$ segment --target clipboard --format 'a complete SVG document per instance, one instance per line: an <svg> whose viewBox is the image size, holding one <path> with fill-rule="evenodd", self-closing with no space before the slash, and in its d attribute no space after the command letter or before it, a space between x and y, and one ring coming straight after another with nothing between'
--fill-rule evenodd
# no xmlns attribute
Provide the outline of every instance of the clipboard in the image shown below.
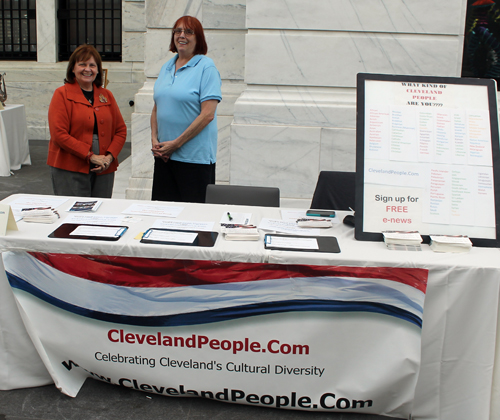
<svg viewBox="0 0 500 420"><path fill-rule="evenodd" d="M208 247L212 247L214 246L218 236L218 232L206 231L183 230L179 229L149 228L144 234L140 242L148 244L161 244L165 245L186 246ZM196 238L192 243L169 241L153 240L147 238L148 234L153 231L175 232L184 233L193 233L197 234Z"/></svg>
<svg viewBox="0 0 500 420"><path fill-rule="evenodd" d="M65 223L60 226L47 237L52 238L75 239L91 240L110 241L116 241L120 239L127 230L128 228L127 226L105 225L79 224L73 223ZM114 228L121 229L118 235L114 237L98 236L70 235L74 230L81 226L87 226L109 228Z"/></svg>
<svg viewBox="0 0 500 420"><path fill-rule="evenodd" d="M264 243L265 249L273 250L288 251L311 252L334 253L341 253L340 248L336 237L330 236L313 236L295 235L273 234L266 234L264 238ZM299 238L312 238L317 240L318 245L319 249L310 249L290 248L268 247L268 237L276 237Z"/></svg>

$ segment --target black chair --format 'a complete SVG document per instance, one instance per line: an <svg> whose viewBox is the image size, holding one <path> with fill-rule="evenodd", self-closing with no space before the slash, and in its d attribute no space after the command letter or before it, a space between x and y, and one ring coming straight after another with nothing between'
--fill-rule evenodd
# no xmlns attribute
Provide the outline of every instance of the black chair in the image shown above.
<svg viewBox="0 0 500 420"><path fill-rule="evenodd" d="M355 209L355 172L320 171L316 187L311 204L311 209L320 209L343 210Z"/></svg>
<svg viewBox="0 0 500 420"><path fill-rule="evenodd" d="M271 187L242 186L236 185L226 185L208 184L206 191L206 197L205 202L215 204L225 204L244 205L268 207L280 207L280 193L279 188Z"/></svg>

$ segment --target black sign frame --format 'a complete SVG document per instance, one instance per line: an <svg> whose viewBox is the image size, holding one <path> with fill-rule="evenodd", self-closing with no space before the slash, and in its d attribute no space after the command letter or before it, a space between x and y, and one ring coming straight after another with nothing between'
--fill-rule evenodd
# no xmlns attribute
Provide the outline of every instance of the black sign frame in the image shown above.
<svg viewBox="0 0 500 420"><path fill-rule="evenodd" d="M365 170L365 117L366 109L365 104L366 84L372 81L382 81L400 83L404 82L425 84L474 85L483 86L487 88L491 138L493 179L494 189L495 238L470 237L473 245L484 247L500 247L500 193L500 148L496 85L495 80L487 79L458 78L450 77L397 75L358 73L357 80L356 165L356 191L355 236L356 240L371 241L383 241L383 233L365 231L364 220L365 204L364 200L365 184L364 176ZM425 243L429 243L429 236L434 232L420 232ZM449 234L461 235L463 233L458 231Z"/></svg>

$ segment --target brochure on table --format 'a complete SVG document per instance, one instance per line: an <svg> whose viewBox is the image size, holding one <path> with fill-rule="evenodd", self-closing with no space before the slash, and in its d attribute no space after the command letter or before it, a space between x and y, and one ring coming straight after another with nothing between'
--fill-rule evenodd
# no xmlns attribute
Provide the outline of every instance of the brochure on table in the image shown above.
<svg viewBox="0 0 500 420"><path fill-rule="evenodd" d="M46 207L53 208L55 209L59 206L65 203L68 199L64 197L50 196L31 195L27 196L20 197L9 203L14 215L16 221L19 221L23 218L21 213L23 209L31 208Z"/></svg>
<svg viewBox="0 0 500 420"><path fill-rule="evenodd" d="M496 85L495 80L417 76L358 74L357 123L356 240L382 240L382 231L418 231L427 241L430 234L465 235L470 237L475 246L497 246L500 242L497 214L500 207L495 190L500 186L499 143Z"/></svg>

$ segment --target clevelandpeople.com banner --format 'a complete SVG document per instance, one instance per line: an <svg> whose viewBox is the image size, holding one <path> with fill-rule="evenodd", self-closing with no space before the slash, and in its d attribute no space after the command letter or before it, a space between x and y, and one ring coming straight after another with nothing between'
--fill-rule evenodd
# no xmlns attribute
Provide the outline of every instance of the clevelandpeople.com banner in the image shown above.
<svg viewBox="0 0 500 420"><path fill-rule="evenodd" d="M17 252L5 252L3 256L5 268L28 332L57 387L65 394L75 397L87 377L146 392L168 396L202 397L228 402L299 410L373 413L402 418L410 416L420 363L422 317L428 270L403 268L316 266L134 258Z"/></svg>

